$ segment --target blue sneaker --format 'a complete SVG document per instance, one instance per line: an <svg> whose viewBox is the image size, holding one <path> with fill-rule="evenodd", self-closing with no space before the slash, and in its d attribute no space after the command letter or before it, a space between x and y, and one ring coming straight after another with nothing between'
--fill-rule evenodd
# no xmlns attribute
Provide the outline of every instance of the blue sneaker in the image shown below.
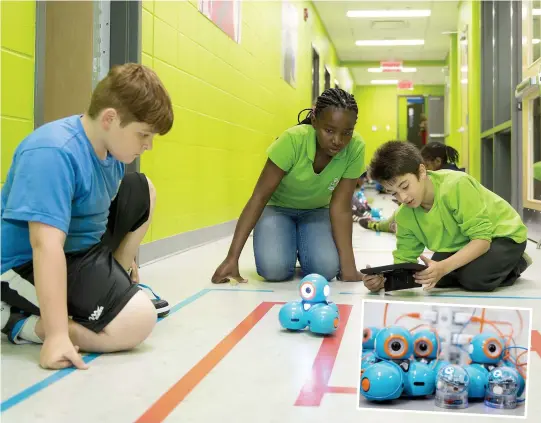
<svg viewBox="0 0 541 423"><path fill-rule="evenodd" d="M155 307L157 312L158 318L162 318L168 315L170 311L170 307L169 303L165 300L159 297L149 286L148 286L141 283L137 284L142 288L146 289L155 297L150 299Z"/></svg>

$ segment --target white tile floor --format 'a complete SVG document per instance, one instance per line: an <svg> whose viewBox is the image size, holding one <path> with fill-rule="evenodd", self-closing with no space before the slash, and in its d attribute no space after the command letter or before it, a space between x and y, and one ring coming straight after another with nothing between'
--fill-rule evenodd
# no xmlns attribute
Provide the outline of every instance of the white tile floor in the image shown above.
<svg viewBox="0 0 541 423"><path fill-rule="evenodd" d="M7 423L46 422L213 422L292 422L307 418L312 422L353 421L387 422L398 415L371 410L357 411L358 352L362 298L375 298L360 284L332 282L331 300L343 305L343 338L325 341L307 333L283 333L277 319L279 304L261 312L262 303L297 300L297 283L263 283L254 271L251 238L240 260L241 273L251 281L247 285L219 286L210 284L210 277L225 255L231 239L224 239L143 267L140 272L142 279L175 306L171 315L159 322L150 338L134 352L87 357L91 366L88 371L45 371L38 367L39 346L13 346L2 338L2 404L1 421ZM439 294L425 294L419 290L386 297L393 300L453 302L538 308L541 303L541 252L531 243L527 248L535 262L516 285L490 294L474 295L456 290ZM358 267L389 264L395 238L389 234L377 234L354 225L354 243ZM403 413L403 419L417 423L433 422L434 414ZM527 406L527 421L536 422L541 412L541 403L530 401ZM373 197L372 206L383 207L387 216L394 206L387 197L368 194ZM528 398L539 398L541 384L538 377L530 377ZM541 373L541 361L538 353L531 353L530 375ZM541 316L533 314L533 329L541 330ZM455 415L437 416L442 423L456 421ZM474 422L475 417L461 416L464 423ZM349 319L344 322L349 306L351 311Z"/></svg>

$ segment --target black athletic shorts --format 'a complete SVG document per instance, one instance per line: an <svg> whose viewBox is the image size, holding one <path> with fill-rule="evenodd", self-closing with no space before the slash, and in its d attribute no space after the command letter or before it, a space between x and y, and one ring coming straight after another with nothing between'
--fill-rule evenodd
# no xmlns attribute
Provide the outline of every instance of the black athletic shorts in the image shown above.
<svg viewBox="0 0 541 423"><path fill-rule="evenodd" d="M119 313L140 288L133 283L126 270L114 259L113 254L127 234L136 230L148 220L150 211L150 200L148 180L143 173L127 173L122 181L117 194L110 207L107 228L100 242L88 250L66 254L67 268L67 288L68 314L75 321L96 333L102 331ZM12 311L40 315L34 283L33 263L29 262L3 273L1 284L1 299L12 307Z"/></svg>

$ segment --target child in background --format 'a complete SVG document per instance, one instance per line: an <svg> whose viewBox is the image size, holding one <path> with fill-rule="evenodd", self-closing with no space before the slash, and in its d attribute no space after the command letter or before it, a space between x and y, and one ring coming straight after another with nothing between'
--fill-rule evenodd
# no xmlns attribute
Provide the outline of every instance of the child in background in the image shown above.
<svg viewBox="0 0 541 423"><path fill-rule="evenodd" d="M459 160L459 154L457 150L452 147L439 142L432 142L422 147L421 153L427 170L435 171L445 169L459 171L465 171L463 169L458 168L457 164Z"/></svg>
<svg viewBox="0 0 541 423"><path fill-rule="evenodd" d="M389 193L402 204L396 215L397 229L397 246L393 254L395 263L417 263L419 258L428 266L425 270L415 273L415 280L427 290L437 287L459 287L473 291L492 291L499 287L512 285L533 261L525 252L527 237L527 228L511 205L466 173L447 170L433 171L427 170L419 150L408 142L392 141L381 146L376 152L369 167L371 177L381 182ZM364 274L363 279L366 287L372 291L377 291L383 287L384 275L369 276ZM429 259L421 255L425 247L434 252L433 258Z"/></svg>
<svg viewBox="0 0 541 423"><path fill-rule="evenodd" d="M459 171L465 171L463 169L458 168L457 164L459 160L459 154L457 150L450 146L437 142L432 142L421 149L421 154L427 170L434 171L445 169ZM396 233L396 227L395 216L398 210L395 210L389 219L384 219L380 221L374 220L370 216L358 219L359 223L363 228L376 231L377 232L385 232Z"/></svg>

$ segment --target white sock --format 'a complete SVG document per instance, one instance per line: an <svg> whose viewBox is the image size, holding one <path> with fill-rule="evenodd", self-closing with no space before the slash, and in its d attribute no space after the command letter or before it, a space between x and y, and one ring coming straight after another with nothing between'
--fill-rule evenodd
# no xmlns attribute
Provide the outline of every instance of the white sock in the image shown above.
<svg viewBox="0 0 541 423"><path fill-rule="evenodd" d="M38 320L40 316L32 315L27 318L27 319L18 335L21 338L27 341L34 342L32 343L42 344L43 340L36 334L35 329Z"/></svg>

